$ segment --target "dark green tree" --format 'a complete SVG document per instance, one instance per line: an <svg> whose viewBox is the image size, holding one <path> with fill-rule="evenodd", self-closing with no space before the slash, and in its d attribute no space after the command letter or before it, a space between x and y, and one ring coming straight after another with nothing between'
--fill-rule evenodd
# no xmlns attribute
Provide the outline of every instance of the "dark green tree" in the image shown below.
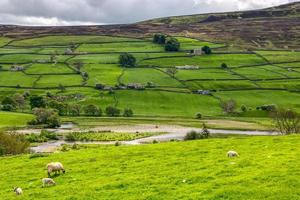
<svg viewBox="0 0 300 200"><path fill-rule="evenodd" d="M30 99L30 103L31 109L38 108L44 108L46 107L46 103L45 99L41 96L31 96Z"/></svg>
<svg viewBox="0 0 300 200"><path fill-rule="evenodd" d="M123 67L135 67L136 63L136 59L132 54L126 53L124 53L120 55L119 60L119 64Z"/></svg>
<svg viewBox="0 0 300 200"><path fill-rule="evenodd" d="M153 37L153 42L157 44L165 44L166 42L166 37L167 39L166 35L162 34L155 34Z"/></svg>
<svg viewBox="0 0 300 200"><path fill-rule="evenodd" d="M133 117L133 113L134 114L132 110L133 109L127 108L125 110L124 108L123 116L126 117Z"/></svg>
<svg viewBox="0 0 300 200"><path fill-rule="evenodd" d="M202 46L202 50L205 54L210 55L212 52L211 48L207 46L204 46L203 48Z"/></svg>
<svg viewBox="0 0 300 200"><path fill-rule="evenodd" d="M165 47L165 51L169 51L173 52L175 51L179 51L180 47L180 43L179 42L176 38L171 37L167 39L166 42Z"/></svg>
<svg viewBox="0 0 300 200"><path fill-rule="evenodd" d="M121 111L119 111L121 110L117 108L112 106L110 106L106 108L105 112L107 116L112 117L116 117L120 116Z"/></svg>
<svg viewBox="0 0 300 200"><path fill-rule="evenodd" d="M84 108L84 113L88 116L101 116L102 114L102 110L95 105L89 105L85 107Z"/></svg>

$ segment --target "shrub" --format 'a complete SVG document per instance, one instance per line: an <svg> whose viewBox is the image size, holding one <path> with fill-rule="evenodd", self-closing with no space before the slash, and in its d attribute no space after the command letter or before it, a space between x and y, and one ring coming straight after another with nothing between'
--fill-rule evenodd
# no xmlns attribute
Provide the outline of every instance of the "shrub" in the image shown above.
<svg viewBox="0 0 300 200"><path fill-rule="evenodd" d="M246 106L244 105L241 106L241 111L243 112L247 112L248 110Z"/></svg>
<svg viewBox="0 0 300 200"><path fill-rule="evenodd" d="M196 119L201 119L202 118L202 114L201 113L197 113L196 115Z"/></svg>
<svg viewBox="0 0 300 200"><path fill-rule="evenodd" d="M125 54L121 54L119 57L119 64L123 67L135 67L136 63L136 59L132 54L124 53Z"/></svg>
<svg viewBox="0 0 300 200"><path fill-rule="evenodd" d="M123 116L126 117L133 117L133 113L132 109L126 108L123 113Z"/></svg>
<svg viewBox="0 0 300 200"><path fill-rule="evenodd" d="M273 112L277 110L277 106L273 104L269 105L265 105L257 107L257 108L255 109L269 112Z"/></svg>
<svg viewBox="0 0 300 200"><path fill-rule="evenodd" d="M236 102L232 99L231 99L227 101L222 101L221 103L221 107L225 113L230 114L228 113L233 113L236 108Z"/></svg>
<svg viewBox="0 0 300 200"><path fill-rule="evenodd" d="M294 111L293 110L289 110L282 109L275 111L273 114L274 124L276 128L280 133L285 135L297 133L300 133L300 115Z"/></svg>
<svg viewBox="0 0 300 200"><path fill-rule="evenodd" d="M121 113L120 109L119 109L115 107L110 106L106 108L105 112L107 116L112 117L116 117L120 116L120 111Z"/></svg>
<svg viewBox="0 0 300 200"><path fill-rule="evenodd" d="M209 138L210 134L210 133L205 124L203 124L203 127L201 132L194 131L194 130L187 133L185 137L184 136L184 140L194 140L205 139Z"/></svg>
<svg viewBox="0 0 300 200"><path fill-rule="evenodd" d="M165 46L165 51L169 51L171 52L175 51L179 51L180 47L180 43L179 42L176 38L171 37L167 39Z"/></svg>
<svg viewBox="0 0 300 200"><path fill-rule="evenodd" d="M26 141L25 136L17 134L11 133L13 134L8 134L1 132L0 133L0 155L14 155L21 154L27 152L30 145L29 142Z"/></svg>

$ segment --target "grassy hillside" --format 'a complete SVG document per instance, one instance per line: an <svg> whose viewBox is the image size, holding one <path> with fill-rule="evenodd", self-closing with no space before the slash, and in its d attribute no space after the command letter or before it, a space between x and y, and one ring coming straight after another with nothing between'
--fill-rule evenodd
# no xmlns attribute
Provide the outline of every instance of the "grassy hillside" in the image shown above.
<svg viewBox="0 0 300 200"><path fill-rule="evenodd" d="M0 158L1 177L0 186L0 195L8 200L17 198L11 190L11 187L16 186L22 187L24 191L23 199L60 199L64 200L71 199L233 199L298 199L300 186L298 169L299 165L299 149L300 141L298 136L280 136L276 137L230 137L226 139L213 139L197 141L139 146L108 146L98 147L53 154L48 156L30 159L28 155ZM41 188L41 178L46 177L45 165L51 161L60 161L65 165L66 174L54 178L57 183L55 187ZM240 153L240 157L235 159L226 158L226 152L233 149Z"/></svg>

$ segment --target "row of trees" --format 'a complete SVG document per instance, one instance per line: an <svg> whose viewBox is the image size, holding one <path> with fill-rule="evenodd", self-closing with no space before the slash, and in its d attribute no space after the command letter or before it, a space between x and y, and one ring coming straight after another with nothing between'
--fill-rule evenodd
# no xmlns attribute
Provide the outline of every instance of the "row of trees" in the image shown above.
<svg viewBox="0 0 300 200"><path fill-rule="evenodd" d="M165 47L165 51L171 51L169 52L179 51L180 49L180 43L176 38L164 35L165 34L155 34L153 37L153 42L157 44L164 45Z"/></svg>

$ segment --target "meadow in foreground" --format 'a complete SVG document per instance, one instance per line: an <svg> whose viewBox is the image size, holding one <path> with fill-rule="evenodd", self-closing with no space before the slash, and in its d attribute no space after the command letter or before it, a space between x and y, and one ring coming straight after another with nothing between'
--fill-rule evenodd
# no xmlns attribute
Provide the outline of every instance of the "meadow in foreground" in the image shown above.
<svg viewBox="0 0 300 200"><path fill-rule="evenodd" d="M61 153L52 154L46 157L39 157L31 158L27 155L11 157L0 157L0 196L8 200L17 198L10 188L14 186L22 187L25 193L20 199L60 199L64 200L77 199L275 199L298 199L300 192L300 175L298 171L300 164L298 160L300 140L299 136L249 137L242 137L237 136L224 139L212 139L188 142L179 142L138 146L110 146L92 147ZM66 170L66 174L54 177L57 186L45 188L41 187L41 179L47 176L45 165L53 161L58 161L64 163ZM241 157L232 159L225 157L228 150L237 150Z"/></svg>

